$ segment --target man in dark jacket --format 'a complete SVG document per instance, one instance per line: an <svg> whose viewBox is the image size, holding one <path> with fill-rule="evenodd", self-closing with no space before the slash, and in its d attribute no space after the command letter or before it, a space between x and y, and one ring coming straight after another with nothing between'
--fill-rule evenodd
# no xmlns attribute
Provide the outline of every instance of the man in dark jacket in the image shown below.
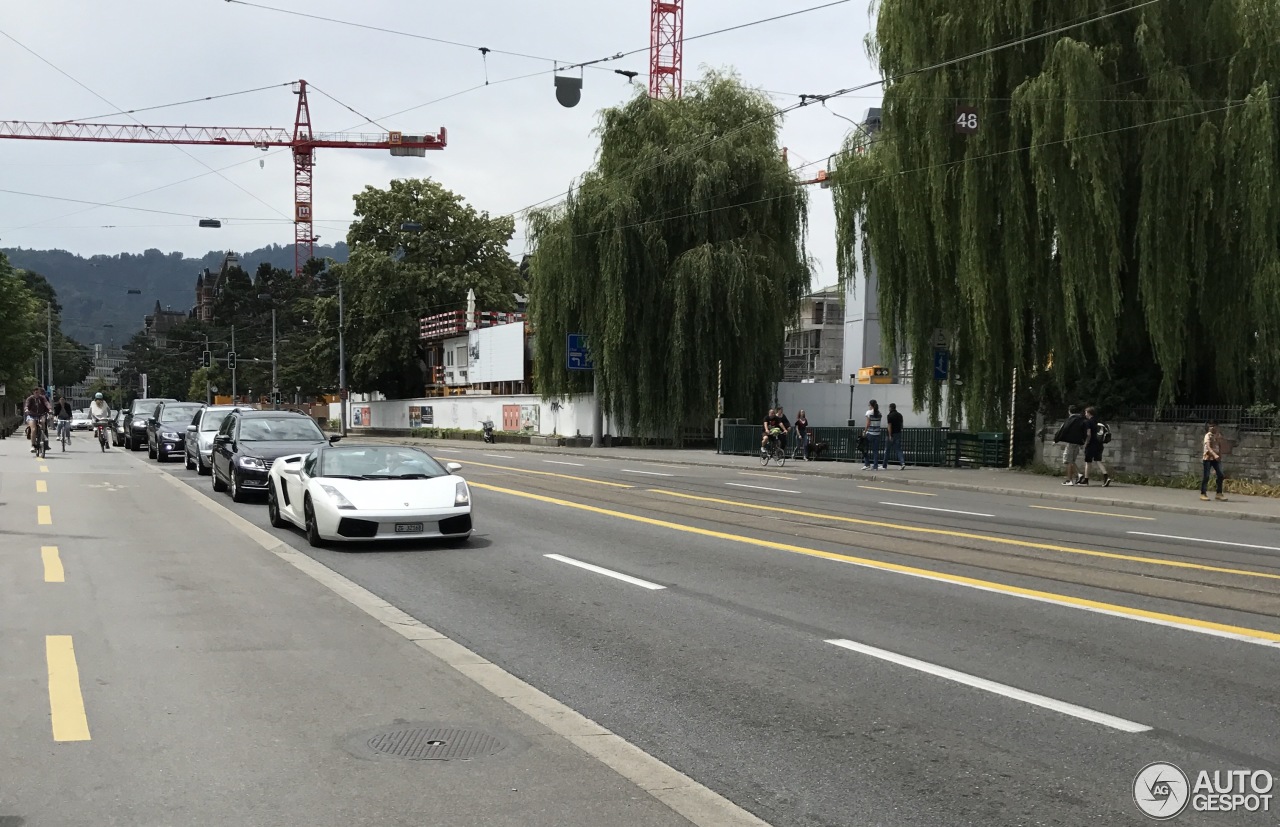
<svg viewBox="0 0 1280 827"><path fill-rule="evenodd" d="M1076 485L1081 477L1076 464L1079 453L1086 440L1087 430L1085 419L1081 414L1077 406L1070 405L1068 418L1058 430L1054 438L1054 444L1065 443L1063 455L1063 461L1066 468L1066 478L1062 485Z"/></svg>

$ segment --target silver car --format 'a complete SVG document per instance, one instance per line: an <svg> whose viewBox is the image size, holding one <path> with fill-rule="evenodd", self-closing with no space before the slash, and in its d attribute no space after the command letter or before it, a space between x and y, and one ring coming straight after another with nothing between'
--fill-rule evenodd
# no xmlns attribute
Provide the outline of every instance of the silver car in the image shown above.
<svg viewBox="0 0 1280 827"><path fill-rule="evenodd" d="M185 438L186 469L194 469L201 475L208 475L211 471L211 457L213 446L213 439L226 416L236 409L248 410L255 409L252 405L219 405L203 407L196 415L191 424L187 426Z"/></svg>

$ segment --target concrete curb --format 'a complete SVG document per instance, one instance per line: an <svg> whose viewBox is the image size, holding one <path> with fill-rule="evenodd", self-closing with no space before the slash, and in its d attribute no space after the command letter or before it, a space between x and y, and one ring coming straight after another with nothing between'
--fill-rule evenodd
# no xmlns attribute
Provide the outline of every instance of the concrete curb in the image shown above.
<svg viewBox="0 0 1280 827"><path fill-rule="evenodd" d="M996 495L1113 507L1275 524L1280 524L1280 515L1272 515L1220 510L1201 506L1133 501L1113 497L1099 498L1047 491L1043 492L1004 487L995 488L979 484L941 480L923 480L906 476L850 471L830 471L820 468L811 468L806 464L784 466L783 470L789 474L839 480L857 480L871 482L891 482L898 485L984 493ZM489 445L466 440L430 440L407 437L365 437L351 433L348 438L394 440L431 447L448 447L471 451L490 450L509 450L525 453L581 456L591 449L559 448L523 445ZM725 462L683 460L660 457L663 464L691 467L703 467L742 470L736 465ZM1187 490L1188 496L1194 496L1195 491ZM632 455L628 459L644 461ZM839 465L829 461L822 464ZM611 449L597 449L605 453ZM714 456L738 456L715 454Z"/></svg>

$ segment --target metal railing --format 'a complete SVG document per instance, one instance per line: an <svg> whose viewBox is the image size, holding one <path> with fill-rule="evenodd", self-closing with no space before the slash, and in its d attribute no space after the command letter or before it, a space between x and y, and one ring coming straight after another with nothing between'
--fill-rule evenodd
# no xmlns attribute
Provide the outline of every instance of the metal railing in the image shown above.
<svg viewBox="0 0 1280 827"><path fill-rule="evenodd" d="M953 431L947 428L904 428L901 437L904 457L907 464L915 466L960 467L1005 467L1008 463L1008 433L972 433ZM864 450L860 441L865 428L853 426L811 427L811 442L824 447L814 456L817 461L865 462ZM763 428L754 424L725 424L717 449L719 454L758 455ZM794 434L788 436L788 455L794 449L796 442ZM881 436L881 450L886 453L889 448L887 437ZM885 455L886 461L897 462L896 451L892 457Z"/></svg>
<svg viewBox="0 0 1280 827"><path fill-rule="evenodd" d="M1104 421L1125 422L1203 425L1211 420L1223 426L1232 426L1244 431L1267 431L1280 430L1280 409L1273 406L1172 405L1163 407L1151 406L1134 406L1118 409L1112 412L1103 411Z"/></svg>

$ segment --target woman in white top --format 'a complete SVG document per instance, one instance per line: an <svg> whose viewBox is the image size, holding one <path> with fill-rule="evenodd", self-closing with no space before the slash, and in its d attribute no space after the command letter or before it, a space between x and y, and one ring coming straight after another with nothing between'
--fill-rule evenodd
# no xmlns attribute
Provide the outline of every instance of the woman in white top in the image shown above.
<svg viewBox="0 0 1280 827"><path fill-rule="evenodd" d="M883 461L883 436L881 428L882 417L876 400L870 400L870 406L865 415L866 419L864 433L867 441L864 453L864 470L875 470L879 465L887 470L887 465Z"/></svg>

